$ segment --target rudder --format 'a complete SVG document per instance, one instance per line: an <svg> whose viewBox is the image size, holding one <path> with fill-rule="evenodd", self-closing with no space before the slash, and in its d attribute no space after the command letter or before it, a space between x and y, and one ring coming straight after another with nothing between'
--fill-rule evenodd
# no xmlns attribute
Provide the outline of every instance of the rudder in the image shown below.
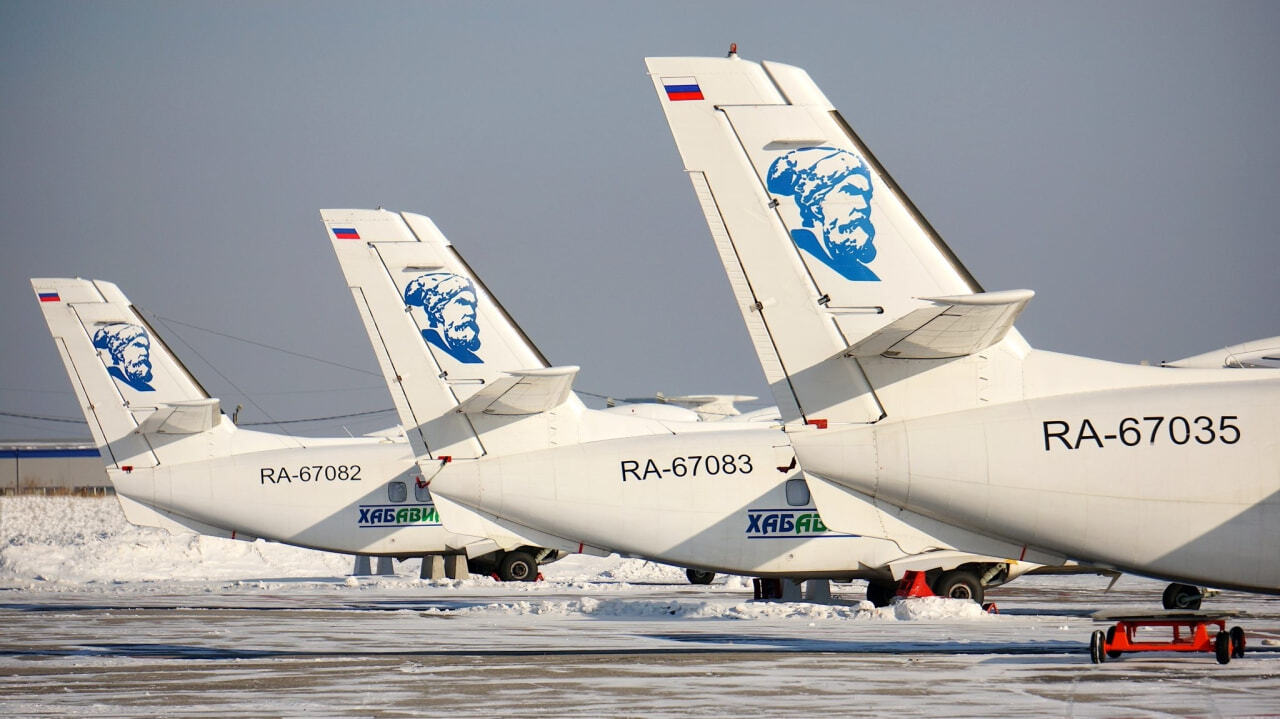
<svg viewBox="0 0 1280 719"><path fill-rule="evenodd" d="M575 368L549 368L546 360L428 217L382 210L321 210L321 216L417 457L482 457L486 452L484 433L504 424L499 415L520 414L519 407L496 407L501 400L512 404L518 394L525 400L551 385L554 397L576 401L567 391Z"/></svg>
<svg viewBox="0 0 1280 719"><path fill-rule="evenodd" d="M760 359L785 421L875 422L886 413L865 365L850 350L891 323L918 310L946 306L932 298L953 299L983 292L981 288L803 70L782 64L745 62L734 54L727 58L648 58L646 63ZM1007 325L988 333L1003 338Z"/></svg>
<svg viewBox="0 0 1280 719"><path fill-rule="evenodd" d="M61 278L38 278L30 280L93 437L108 467L151 467L159 464L163 456L178 460L181 451L165 450L159 435L183 435L205 431L222 423L219 401L210 397L114 283L101 281Z"/></svg>

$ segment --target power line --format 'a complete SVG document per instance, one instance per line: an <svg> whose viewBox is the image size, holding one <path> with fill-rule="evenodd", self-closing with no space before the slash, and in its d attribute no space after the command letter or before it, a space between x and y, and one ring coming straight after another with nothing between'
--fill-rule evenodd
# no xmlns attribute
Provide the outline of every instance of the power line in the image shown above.
<svg viewBox="0 0 1280 719"><path fill-rule="evenodd" d="M394 412L394 407L374 410L318 417L314 417L275 421L246 422L240 423L236 426L251 426L281 424L293 424L351 418ZM0 411L0 416L4 416L50 422L71 423L87 425L84 419L78 419L13 412L5 411Z"/></svg>
<svg viewBox="0 0 1280 719"><path fill-rule="evenodd" d="M219 370L217 366L210 362L194 347L169 326L165 324L166 329L204 362L216 373L251 404L269 418L273 419L270 414L255 401L253 397L241 390L238 385ZM157 314L149 313L158 321L164 325L165 319ZM143 308L135 307L139 314L145 316ZM176 322L180 325L185 323Z"/></svg>
<svg viewBox="0 0 1280 719"><path fill-rule="evenodd" d="M87 425L84 419L64 418L4 411L0 411L0 416L5 416L43 421L55 422L72 423Z"/></svg>
<svg viewBox="0 0 1280 719"><path fill-rule="evenodd" d="M177 320L172 318L159 315L155 313L149 313L154 317L166 323L173 323L233 340L295 356L381 378L381 374L377 372L372 372L366 369L347 365L323 358L244 338Z"/></svg>
<svg viewBox="0 0 1280 719"><path fill-rule="evenodd" d="M359 417L386 413L395 411L394 407L353 413L335 415L323 417L317 417L289 420L254 422L246 422L240 423L236 426L247 426L289 424L332 420Z"/></svg>

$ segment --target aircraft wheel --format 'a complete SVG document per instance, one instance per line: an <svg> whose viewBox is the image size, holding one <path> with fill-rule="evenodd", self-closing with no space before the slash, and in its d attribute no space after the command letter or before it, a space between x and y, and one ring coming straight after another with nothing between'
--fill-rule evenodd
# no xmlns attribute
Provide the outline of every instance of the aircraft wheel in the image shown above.
<svg viewBox="0 0 1280 719"><path fill-rule="evenodd" d="M897 585L893 583L874 581L868 581L866 592L866 599L877 607L882 607L891 605L896 594Z"/></svg>
<svg viewBox="0 0 1280 719"><path fill-rule="evenodd" d="M960 569L945 572L936 579L932 588L937 596L961 599L969 599L981 605L984 598L984 591L978 576L971 571Z"/></svg>
<svg viewBox="0 0 1280 719"><path fill-rule="evenodd" d="M1229 634L1232 646L1232 658L1244 658L1246 642L1244 630L1237 626L1230 629Z"/></svg>
<svg viewBox="0 0 1280 719"><path fill-rule="evenodd" d="M1097 630L1091 635L1090 648L1090 655L1092 663L1100 664L1106 661L1106 654L1104 650L1105 635L1102 630Z"/></svg>
<svg viewBox="0 0 1280 719"><path fill-rule="evenodd" d="M498 570L499 578L503 581L535 581L538 572L536 560L528 552L518 551L513 551L507 553L500 562Z"/></svg>
<svg viewBox="0 0 1280 719"><path fill-rule="evenodd" d="M1111 644L1114 640L1116 630L1116 626L1112 626L1107 629L1105 636L1106 644ZM1109 650L1105 652L1108 658L1114 659L1119 657L1122 655L1122 651L1113 650Z"/></svg>
<svg viewBox="0 0 1280 719"><path fill-rule="evenodd" d="M1215 655L1219 664L1227 664L1230 660L1234 652L1230 635L1228 632L1219 632L1216 637L1215 642Z"/></svg>
<svg viewBox="0 0 1280 719"><path fill-rule="evenodd" d="M696 585L709 585L714 579L716 575L715 572L693 569L686 569L686 575L690 583Z"/></svg>
<svg viewBox="0 0 1280 719"><path fill-rule="evenodd" d="M1165 609L1174 610L1200 610L1203 595L1202 591L1197 587L1191 585L1176 583L1171 583L1163 592L1162 603Z"/></svg>

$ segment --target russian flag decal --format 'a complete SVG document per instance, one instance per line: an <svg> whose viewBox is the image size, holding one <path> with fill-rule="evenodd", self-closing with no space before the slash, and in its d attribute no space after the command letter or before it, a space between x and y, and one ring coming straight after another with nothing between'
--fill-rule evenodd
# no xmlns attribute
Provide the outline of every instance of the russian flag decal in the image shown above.
<svg viewBox="0 0 1280 719"><path fill-rule="evenodd" d="M60 297L59 293L55 291L56 292L38 292L38 298L40 302L60 302Z"/></svg>
<svg viewBox="0 0 1280 719"><path fill-rule="evenodd" d="M702 100L705 98L695 77L677 77L669 78L663 77L662 82L665 90L670 101Z"/></svg>
<svg viewBox="0 0 1280 719"><path fill-rule="evenodd" d="M335 238L340 239L357 240L361 239L356 229L352 228L332 228Z"/></svg>

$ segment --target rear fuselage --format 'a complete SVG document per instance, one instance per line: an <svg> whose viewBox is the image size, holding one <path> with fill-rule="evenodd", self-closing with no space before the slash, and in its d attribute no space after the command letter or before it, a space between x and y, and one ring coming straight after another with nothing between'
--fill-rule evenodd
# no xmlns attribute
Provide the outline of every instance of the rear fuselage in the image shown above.
<svg viewBox="0 0 1280 719"><path fill-rule="evenodd" d="M184 463L163 463L158 467L109 472L118 494L148 506L237 534L334 552L405 556L453 551L479 539L451 534L442 525L436 509L422 482L408 445L402 441L290 438L238 430L225 434L207 458ZM263 443L295 445L262 448Z"/></svg>
<svg viewBox="0 0 1280 719"><path fill-rule="evenodd" d="M1034 352L1023 365L1024 388L1059 386L1060 391L925 417L889 418L870 426L800 432L791 436L802 465L809 471L888 502L959 525L1061 552L1080 562L1200 584L1268 592L1280 591L1280 392L1280 375L1269 370L1184 370L1126 366ZM1095 382L1109 371L1129 386L1087 387L1071 381L1068 368L1083 365Z"/></svg>
<svg viewBox="0 0 1280 719"><path fill-rule="evenodd" d="M454 460L431 479L431 491L468 506L585 545L670 564L755 576L888 578L888 564L907 555L898 543L880 537L836 532L823 524L785 436L775 428L746 428L609 439L478 460ZM899 538L905 544L949 550L945 543L905 530L911 536ZM884 522L877 521L864 527L866 534L884 535Z"/></svg>

